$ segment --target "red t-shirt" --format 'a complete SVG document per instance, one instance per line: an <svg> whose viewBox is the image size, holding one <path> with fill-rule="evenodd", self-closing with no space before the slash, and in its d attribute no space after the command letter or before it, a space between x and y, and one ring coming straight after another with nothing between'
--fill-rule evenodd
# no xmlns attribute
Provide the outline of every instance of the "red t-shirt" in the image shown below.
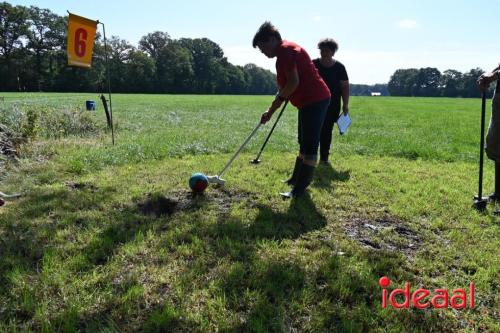
<svg viewBox="0 0 500 333"><path fill-rule="evenodd" d="M302 47L295 43L284 40L280 46L277 55L276 65L277 79L277 83L280 88L284 87L286 83L286 77L285 73L297 68L299 79L299 85L289 98L291 103L299 109L305 106L325 99L330 97L330 92L328 87L322 79L312 61L306 51Z"/></svg>

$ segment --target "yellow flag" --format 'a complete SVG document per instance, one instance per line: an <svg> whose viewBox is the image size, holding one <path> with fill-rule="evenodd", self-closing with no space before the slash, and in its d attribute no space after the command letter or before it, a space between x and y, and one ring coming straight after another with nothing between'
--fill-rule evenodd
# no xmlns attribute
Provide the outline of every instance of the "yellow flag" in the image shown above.
<svg viewBox="0 0 500 333"><path fill-rule="evenodd" d="M68 65L89 68L91 67L94 42L97 26L97 22L83 17L72 14L69 14L68 27L67 49L68 61Z"/></svg>

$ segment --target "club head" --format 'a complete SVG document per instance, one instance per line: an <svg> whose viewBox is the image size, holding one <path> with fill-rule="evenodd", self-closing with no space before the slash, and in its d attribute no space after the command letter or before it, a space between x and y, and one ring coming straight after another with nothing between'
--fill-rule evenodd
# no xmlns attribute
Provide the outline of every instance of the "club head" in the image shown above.
<svg viewBox="0 0 500 333"><path fill-rule="evenodd" d="M262 161L259 159L254 159L249 162L252 164L258 164Z"/></svg>
<svg viewBox="0 0 500 333"><path fill-rule="evenodd" d="M475 196L473 202L473 208L481 212L484 212L486 209L488 201L488 198L486 197L481 197Z"/></svg>
<svg viewBox="0 0 500 333"><path fill-rule="evenodd" d="M218 185L223 186L225 185L225 180L221 178L217 175L213 175L215 176L207 176L208 181L209 183Z"/></svg>

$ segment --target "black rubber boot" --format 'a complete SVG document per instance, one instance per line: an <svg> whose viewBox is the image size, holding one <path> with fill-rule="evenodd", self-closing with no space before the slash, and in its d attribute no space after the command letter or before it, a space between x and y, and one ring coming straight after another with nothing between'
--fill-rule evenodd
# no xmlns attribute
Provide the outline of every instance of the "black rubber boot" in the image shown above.
<svg viewBox="0 0 500 333"><path fill-rule="evenodd" d="M500 162L495 162L495 192L494 192L489 195L488 196L488 201L499 202L500 200L500 190Z"/></svg>
<svg viewBox="0 0 500 333"><path fill-rule="evenodd" d="M284 198L289 198L296 197L300 196L304 194L306 189L312 181L315 168L314 166L303 164L298 175L296 183L292 190L288 192L280 193Z"/></svg>
<svg viewBox="0 0 500 333"><path fill-rule="evenodd" d="M494 201L500 201L500 196L496 193L500 193L500 162L495 162L495 188L494 197Z"/></svg>
<svg viewBox="0 0 500 333"><path fill-rule="evenodd" d="M488 196L488 200L491 201L496 202L500 201L500 196L497 194L500 194L500 162L495 162L495 191Z"/></svg>
<svg viewBox="0 0 500 333"><path fill-rule="evenodd" d="M295 185L298 175L303 164L303 159L296 157L295 165L293 170L292 175L288 180L282 181L285 183L291 186Z"/></svg>

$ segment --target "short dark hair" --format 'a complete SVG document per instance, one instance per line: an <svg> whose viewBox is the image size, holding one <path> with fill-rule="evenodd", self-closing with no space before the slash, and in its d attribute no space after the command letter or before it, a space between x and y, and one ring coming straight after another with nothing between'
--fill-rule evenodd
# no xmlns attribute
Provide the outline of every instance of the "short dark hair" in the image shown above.
<svg viewBox="0 0 500 333"><path fill-rule="evenodd" d="M266 20L259 28L253 39L253 43L252 44L254 48L256 47L259 42L267 42L270 38L274 36L275 38L281 42L282 40L281 36L278 30L271 22L267 21Z"/></svg>
<svg viewBox="0 0 500 333"><path fill-rule="evenodd" d="M333 39L331 38L327 38L320 40L320 42L318 43L318 47L320 50L324 48L327 48L331 50L335 54L337 51L339 47L338 43Z"/></svg>

